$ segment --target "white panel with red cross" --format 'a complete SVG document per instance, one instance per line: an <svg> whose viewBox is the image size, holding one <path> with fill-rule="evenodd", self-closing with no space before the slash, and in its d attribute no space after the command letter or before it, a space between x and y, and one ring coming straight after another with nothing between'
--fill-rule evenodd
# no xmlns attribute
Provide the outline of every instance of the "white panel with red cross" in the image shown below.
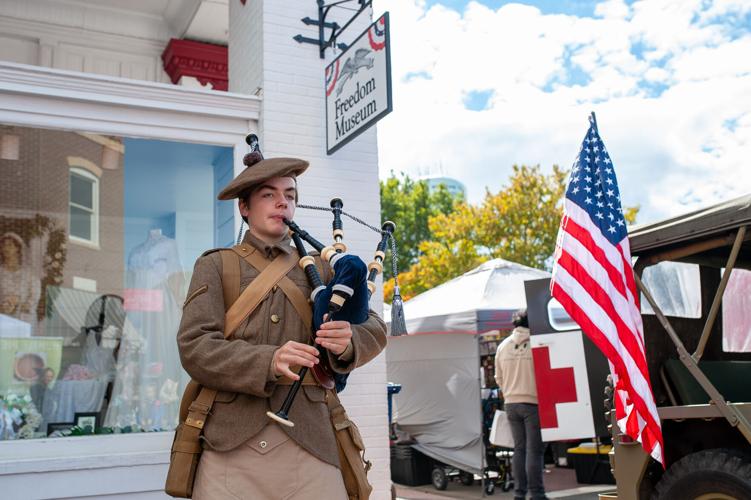
<svg viewBox="0 0 751 500"><path fill-rule="evenodd" d="M583 340L581 331L569 331L550 334L531 335L531 342L538 396L538 405L543 441L553 441L590 438L595 436L595 432Z"/></svg>

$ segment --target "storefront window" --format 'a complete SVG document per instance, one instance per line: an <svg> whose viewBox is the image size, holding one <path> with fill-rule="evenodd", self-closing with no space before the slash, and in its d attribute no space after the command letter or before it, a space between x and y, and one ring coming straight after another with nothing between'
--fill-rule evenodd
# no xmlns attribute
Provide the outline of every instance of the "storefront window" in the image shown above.
<svg viewBox="0 0 751 500"><path fill-rule="evenodd" d="M179 397L189 378L180 365L175 339L183 302L195 259L207 249L233 243L233 205L229 202L215 202L217 190L232 176L232 149L227 147L105 136L82 132L49 130L0 125L5 133L18 137L19 154L0 159L3 178L0 188L0 440L100 433L119 433L173 430L178 420Z"/></svg>

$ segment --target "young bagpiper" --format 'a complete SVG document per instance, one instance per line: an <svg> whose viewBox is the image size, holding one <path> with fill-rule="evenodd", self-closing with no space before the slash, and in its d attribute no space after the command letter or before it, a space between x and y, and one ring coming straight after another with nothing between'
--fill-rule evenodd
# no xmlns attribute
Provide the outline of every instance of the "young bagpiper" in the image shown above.
<svg viewBox="0 0 751 500"><path fill-rule="evenodd" d="M325 323L317 333L316 342L327 350L322 354L310 344L311 332L297 311L282 283L273 287L248 317L242 321L229 338L225 338L225 288L222 284L224 252L215 249L204 253L196 262L177 338L182 365L195 382L218 392L203 429L203 448L193 487L193 499L347 499L335 437L327 405L326 391L307 375L290 414L294 427L281 426L266 416L266 411L280 408L299 367L321 363L320 356L326 356L333 371L345 374L368 362L379 354L386 345L386 326L376 313L370 310L367 321L356 326L342 320ZM240 254L234 261L239 267L239 292L252 285L262 271L252 266L244 256L255 254L271 264L278 259L297 261L284 219L293 220L298 195L296 178L308 168L308 161L291 158L263 159L258 150L247 155L244 162L248 167L218 194L220 200L238 199L239 211L250 227L236 251ZM291 265L283 279L288 287L291 281L307 299L312 289L299 265ZM331 269L323 265L324 280L331 276Z"/></svg>

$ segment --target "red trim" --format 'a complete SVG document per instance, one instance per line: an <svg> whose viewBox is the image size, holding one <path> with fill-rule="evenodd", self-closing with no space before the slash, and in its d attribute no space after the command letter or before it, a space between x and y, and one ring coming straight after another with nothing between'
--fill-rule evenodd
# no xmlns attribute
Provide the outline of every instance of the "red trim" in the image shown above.
<svg viewBox="0 0 751 500"><path fill-rule="evenodd" d="M211 84L212 90L227 91L228 87L228 50L226 46L217 45L189 40L171 39L164 51L162 57L165 71L170 77L172 83L177 84L182 76L188 76L195 77L203 85Z"/></svg>
<svg viewBox="0 0 751 500"><path fill-rule="evenodd" d="M476 335L480 332L472 331L467 331L462 330L458 331L433 331L425 332L409 333L406 335L394 336L389 338L412 337L428 335L454 334L469 335Z"/></svg>
<svg viewBox="0 0 751 500"><path fill-rule="evenodd" d="M450 334L473 335L480 335L498 330L503 331L510 331L510 329L488 329L490 330L476 331L461 330L449 331L428 331L424 332L410 333L406 335L395 336L391 336L388 338L412 337L424 335L433 335Z"/></svg>

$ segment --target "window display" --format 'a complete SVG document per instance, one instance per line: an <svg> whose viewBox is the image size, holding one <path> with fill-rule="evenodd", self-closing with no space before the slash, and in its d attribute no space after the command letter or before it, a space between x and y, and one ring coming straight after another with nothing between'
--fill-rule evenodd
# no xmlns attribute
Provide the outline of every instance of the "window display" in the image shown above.
<svg viewBox="0 0 751 500"><path fill-rule="evenodd" d="M215 179L232 169L232 148L107 136L82 132L48 130L2 125L19 138L19 157L0 160L5 179L0 188L0 440L91 434L172 430L176 426L180 393L189 379L180 365L175 338L193 263L203 250L232 241L233 224L216 224L214 214L232 213L226 202L215 202Z"/></svg>

